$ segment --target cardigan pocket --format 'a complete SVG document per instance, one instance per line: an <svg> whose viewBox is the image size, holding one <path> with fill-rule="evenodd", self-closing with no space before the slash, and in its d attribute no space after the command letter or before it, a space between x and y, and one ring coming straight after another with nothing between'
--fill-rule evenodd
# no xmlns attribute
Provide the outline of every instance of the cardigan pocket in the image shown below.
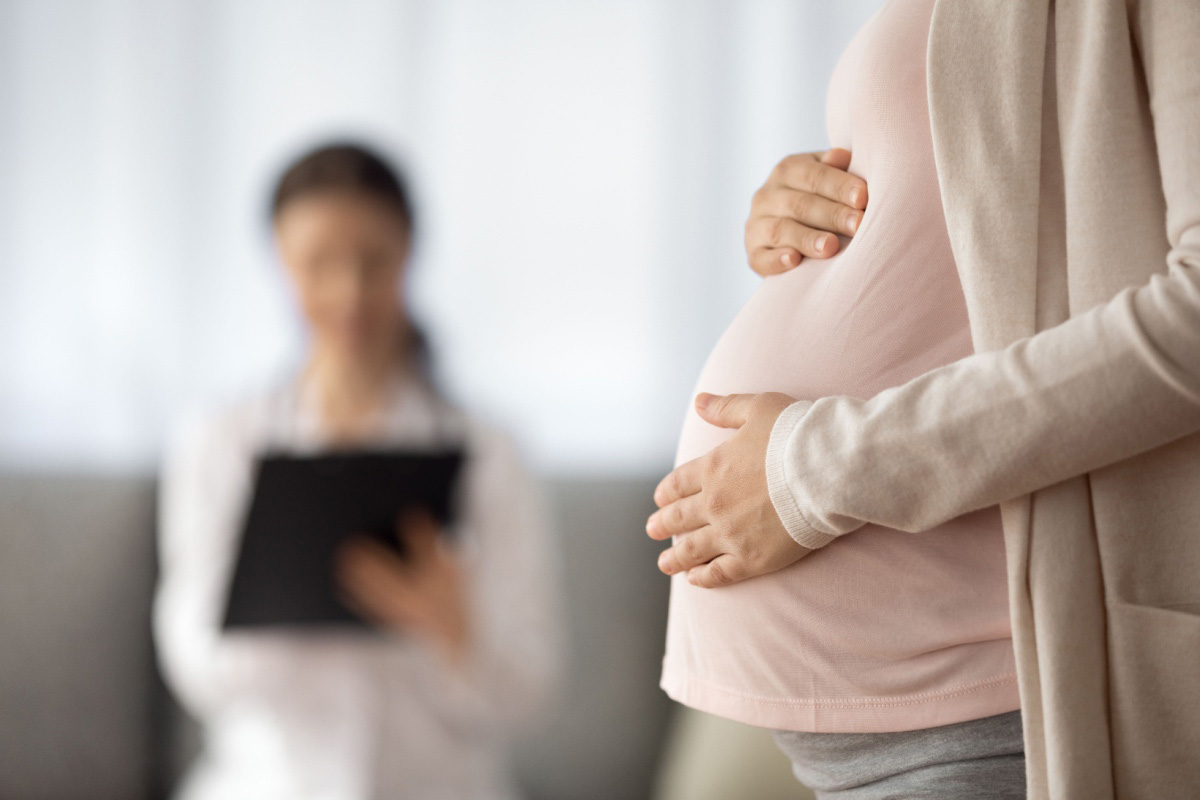
<svg viewBox="0 0 1200 800"><path fill-rule="evenodd" d="M1119 790L1130 776L1160 775L1164 788L1200 785L1200 729L1195 720L1200 713L1200 603L1178 604L1166 607L1113 602L1108 608L1108 624L1110 663L1110 703L1114 750L1121 758L1113 766ZM1124 786L1129 796L1187 796L1183 794L1145 794L1148 786Z"/></svg>

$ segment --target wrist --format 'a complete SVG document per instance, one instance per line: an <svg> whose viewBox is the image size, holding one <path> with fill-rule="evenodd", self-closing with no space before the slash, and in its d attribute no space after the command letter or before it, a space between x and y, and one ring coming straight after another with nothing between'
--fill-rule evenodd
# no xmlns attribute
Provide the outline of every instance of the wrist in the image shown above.
<svg viewBox="0 0 1200 800"><path fill-rule="evenodd" d="M775 511L788 534L800 545L810 550L820 549L831 542L837 537L821 530L812 524L797 501L790 484L795 477L789 474L787 453L795 430L812 405L814 401L801 400L790 405L782 411L772 427L766 455L766 473L768 493Z"/></svg>

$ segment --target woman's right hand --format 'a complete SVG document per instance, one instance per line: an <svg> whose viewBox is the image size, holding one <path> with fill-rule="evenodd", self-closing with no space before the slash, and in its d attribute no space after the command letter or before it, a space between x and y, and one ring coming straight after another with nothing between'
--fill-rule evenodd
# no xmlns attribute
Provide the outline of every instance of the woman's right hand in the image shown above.
<svg viewBox="0 0 1200 800"><path fill-rule="evenodd" d="M789 155L775 167L765 184L755 192L745 231L746 250L752 269L763 277L787 271L799 265L803 257L828 258L839 250L838 233L851 238L856 231L867 203L867 186L864 180L847 172L851 156L850 152L840 147L823 152Z"/></svg>
<svg viewBox="0 0 1200 800"><path fill-rule="evenodd" d="M343 603L363 616L398 632L416 634L431 642L453 666L461 666L469 648L471 630L465 571L455 550L446 541L429 513L413 511L398 522L397 533L408 549L408 557L404 558L379 542L362 537L345 541L337 552L335 570Z"/></svg>

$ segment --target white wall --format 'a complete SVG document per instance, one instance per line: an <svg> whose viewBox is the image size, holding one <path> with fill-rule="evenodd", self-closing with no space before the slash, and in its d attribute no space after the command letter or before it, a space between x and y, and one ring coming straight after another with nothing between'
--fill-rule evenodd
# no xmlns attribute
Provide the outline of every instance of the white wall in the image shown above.
<svg viewBox="0 0 1200 800"><path fill-rule="evenodd" d="M286 370L300 351L299 331L270 249L265 220L266 195L278 168L300 149L332 135L361 135L401 158L416 186L424 224L416 272L418 309L433 334L446 384L458 398L518 433L542 470L653 472L668 464L694 378L708 350L757 281L745 266L740 237L750 194L783 154L823 147L825 86L840 49L880 0L826 3L695 0L172 0L0 0L0 463L38 466L150 466L169 422L186 404L229 398Z"/></svg>

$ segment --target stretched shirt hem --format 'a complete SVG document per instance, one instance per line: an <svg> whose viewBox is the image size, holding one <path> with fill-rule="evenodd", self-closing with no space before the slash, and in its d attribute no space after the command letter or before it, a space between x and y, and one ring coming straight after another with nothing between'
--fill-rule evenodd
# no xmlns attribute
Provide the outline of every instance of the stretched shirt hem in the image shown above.
<svg viewBox="0 0 1200 800"><path fill-rule="evenodd" d="M713 684L676 671L674 675L664 674L660 686L672 699L691 708L757 727L807 732L850 733L881 733L924 729L982 718L1021 709L1016 674L1007 673L932 692L882 697L836 698L788 698L749 694Z"/></svg>

